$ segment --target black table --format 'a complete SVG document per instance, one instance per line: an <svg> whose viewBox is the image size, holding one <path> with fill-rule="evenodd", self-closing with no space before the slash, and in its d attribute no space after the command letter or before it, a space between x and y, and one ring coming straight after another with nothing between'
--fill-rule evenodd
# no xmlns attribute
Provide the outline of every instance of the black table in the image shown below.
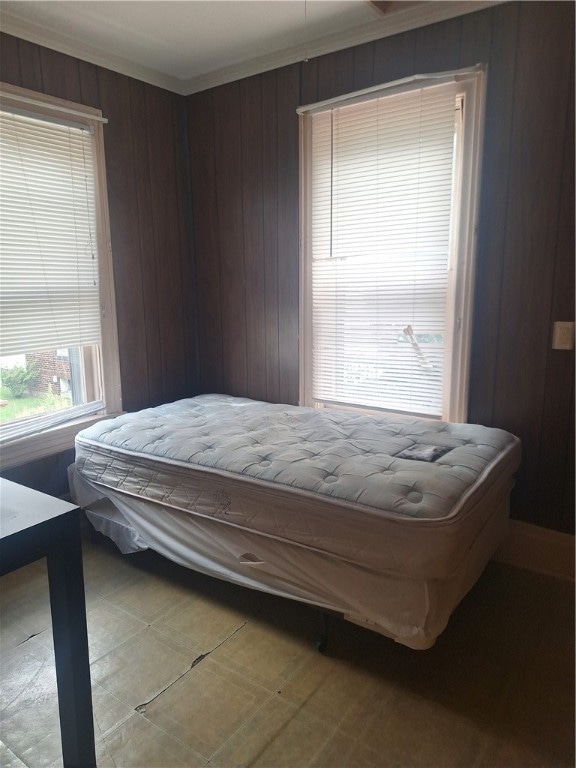
<svg viewBox="0 0 576 768"><path fill-rule="evenodd" d="M80 531L80 509L72 504L0 478L0 576L43 557L47 557L47 565L53 632L63 758L65 768L89 768L96 766L83 573Z"/></svg>

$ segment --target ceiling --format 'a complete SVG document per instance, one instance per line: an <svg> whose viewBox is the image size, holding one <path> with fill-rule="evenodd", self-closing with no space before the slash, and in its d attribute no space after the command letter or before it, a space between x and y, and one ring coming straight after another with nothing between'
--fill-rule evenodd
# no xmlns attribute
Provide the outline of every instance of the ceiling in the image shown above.
<svg viewBox="0 0 576 768"><path fill-rule="evenodd" d="M0 7L0 30L182 94L188 94L270 69L477 10L497 3L466 0L371 2L363 0L2 0Z"/></svg>

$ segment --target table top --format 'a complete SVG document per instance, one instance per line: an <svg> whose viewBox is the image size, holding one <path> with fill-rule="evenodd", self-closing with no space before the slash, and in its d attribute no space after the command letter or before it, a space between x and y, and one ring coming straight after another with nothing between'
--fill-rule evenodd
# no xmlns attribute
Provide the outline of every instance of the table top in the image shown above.
<svg viewBox="0 0 576 768"><path fill-rule="evenodd" d="M78 509L76 505L15 483L0 477L0 540L30 528Z"/></svg>

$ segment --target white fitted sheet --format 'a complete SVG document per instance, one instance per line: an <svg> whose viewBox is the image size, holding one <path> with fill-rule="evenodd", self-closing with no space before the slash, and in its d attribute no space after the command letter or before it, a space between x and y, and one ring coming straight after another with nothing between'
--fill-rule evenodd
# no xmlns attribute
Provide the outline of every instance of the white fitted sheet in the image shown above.
<svg viewBox="0 0 576 768"><path fill-rule="evenodd" d="M88 507L100 498L108 498L140 542L183 564L233 581L327 607L415 648L429 647L445 625L454 606L474 582L504 534L508 511L508 497L520 456L519 440L503 430L390 416L374 416L263 403L220 395L205 395L101 422L78 435L72 487L78 503ZM397 458L399 451L418 445L447 447L451 450L432 463ZM94 511L96 527L107 516Z"/></svg>

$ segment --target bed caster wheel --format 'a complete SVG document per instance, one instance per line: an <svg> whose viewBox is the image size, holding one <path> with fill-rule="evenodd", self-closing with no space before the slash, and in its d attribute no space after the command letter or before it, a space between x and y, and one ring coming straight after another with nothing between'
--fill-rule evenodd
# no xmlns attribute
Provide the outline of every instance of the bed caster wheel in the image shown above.
<svg viewBox="0 0 576 768"><path fill-rule="evenodd" d="M325 653L327 649L327 640L325 636L322 636L316 641L315 646L319 653Z"/></svg>

